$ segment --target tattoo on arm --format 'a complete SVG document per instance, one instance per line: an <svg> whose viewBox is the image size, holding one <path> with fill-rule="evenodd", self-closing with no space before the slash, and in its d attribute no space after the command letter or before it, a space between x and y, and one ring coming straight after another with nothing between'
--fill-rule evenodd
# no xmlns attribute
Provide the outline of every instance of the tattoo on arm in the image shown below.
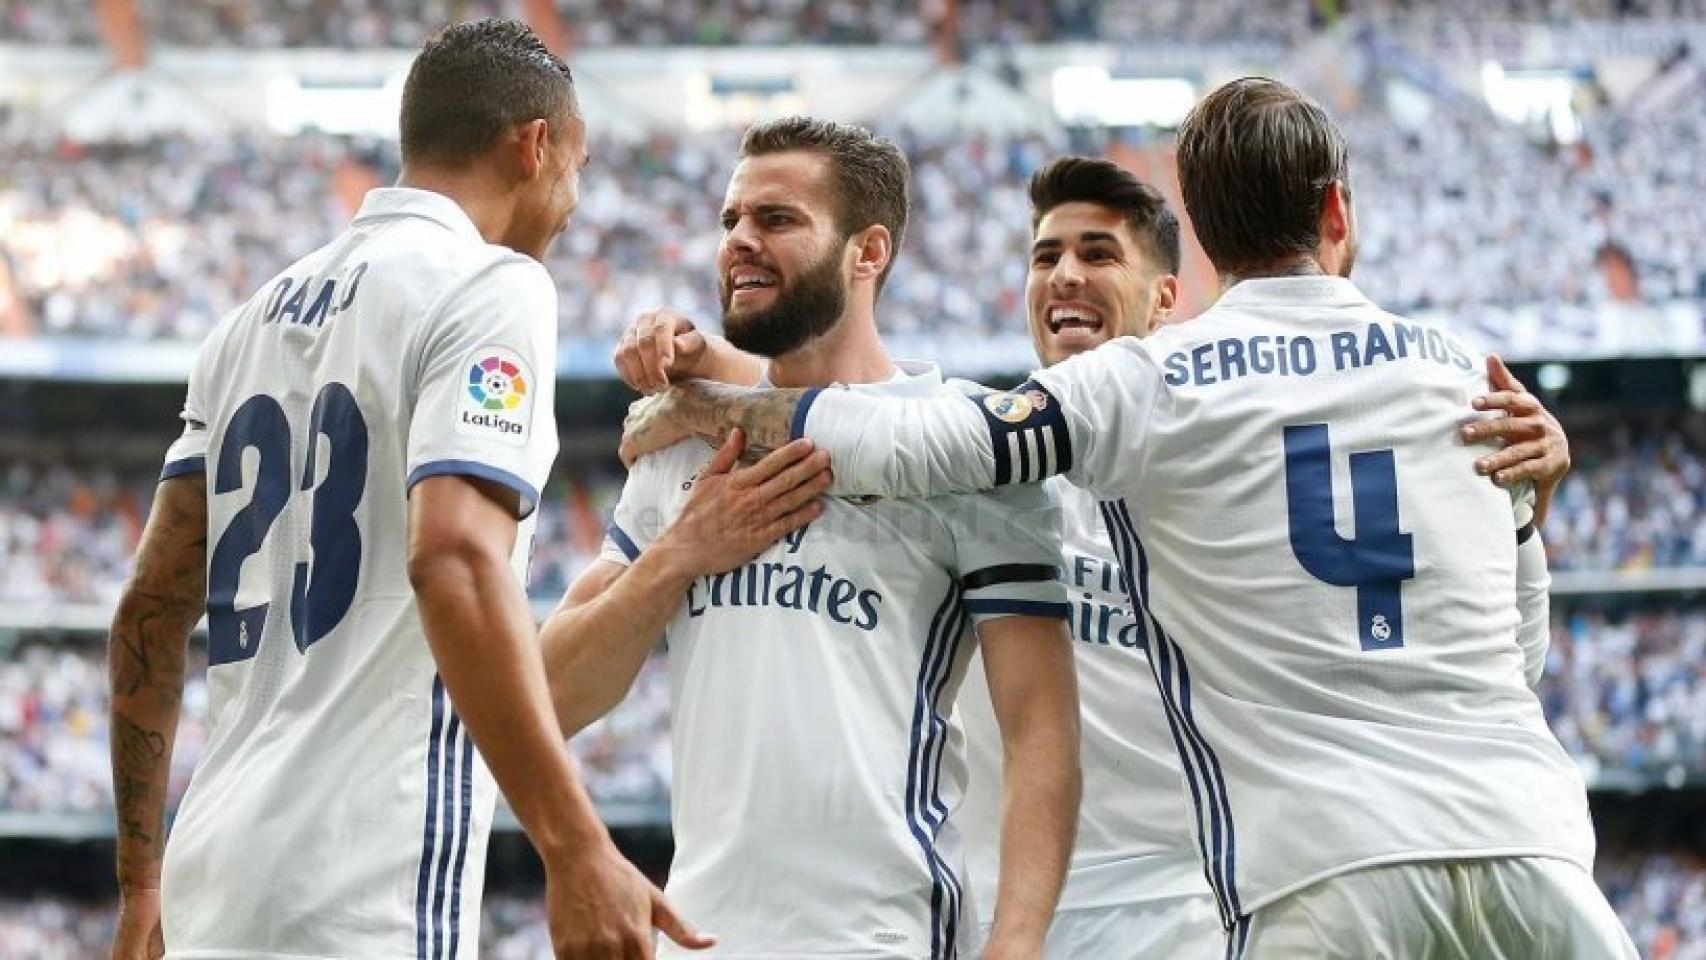
<svg viewBox="0 0 1706 960"><path fill-rule="evenodd" d="M156 882L164 841L163 823L171 754L183 688L188 635L203 611L205 599L206 528L205 485L201 477L168 479L160 488L137 555L136 566L111 625L108 670L112 689L110 730L115 812L118 830L118 866L120 884Z"/></svg>
<svg viewBox="0 0 1706 960"><path fill-rule="evenodd" d="M746 434L749 454L755 453L760 456L789 443L794 412L805 391L800 389L755 389L694 379L682 386L680 411L685 421L699 436L719 444L732 429L739 428Z"/></svg>

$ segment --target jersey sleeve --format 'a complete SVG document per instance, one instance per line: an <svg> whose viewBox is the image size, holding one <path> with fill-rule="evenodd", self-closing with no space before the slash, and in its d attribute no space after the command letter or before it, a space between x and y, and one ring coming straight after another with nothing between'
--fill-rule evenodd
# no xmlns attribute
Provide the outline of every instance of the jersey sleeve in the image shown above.
<svg viewBox="0 0 1706 960"><path fill-rule="evenodd" d="M1525 678L1530 687L1536 686L1542 678L1550 643L1550 601L1549 596L1551 581L1544 545L1537 531L1520 542L1517 549L1516 597L1519 614L1518 644L1523 653Z"/></svg>
<svg viewBox="0 0 1706 960"><path fill-rule="evenodd" d="M531 260L504 260L480 272L451 294L423 332L411 393L414 403L409 422L407 487L433 476L458 475L495 482L518 493L520 517L532 513L556 455L558 443L554 417L554 382L556 363L556 290L543 268Z"/></svg>
<svg viewBox="0 0 1706 960"><path fill-rule="evenodd" d="M956 570L963 592L965 609L975 623L1006 616L1023 615L1068 619L1070 611L1060 569L1062 526L1061 508L1055 492L1043 484L1028 484L955 499L949 524L954 536Z"/></svg>
<svg viewBox="0 0 1706 960"><path fill-rule="evenodd" d="M830 453L835 478L832 494L924 497L1039 481L1063 473L1078 485L1112 497L1141 483L1141 444L1162 382L1155 367L1132 341L1117 340L1041 372L1013 390L965 397L945 396L923 400L875 397L837 390L807 391L795 411L793 437L805 436Z"/></svg>
<svg viewBox="0 0 1706 960"><path fill-rule="evenodd" d="M666 525L664 513L665 498L663 460L673 453L671 449L640 458L630 470L605 532L605 536L598 559L626 566L632 565L646 548L661 534Z"/></svg>
<svg viewBox="0 0 1706 960"><path fill-rule="evenodd" d="M190 373L184 404L180 413L183 429L179 436L168 448L160 476L161 481L189 474L206 472L206 457L209 445L208 413L205 403L202 367L207 351L213 348L205 344Z"/></svg>

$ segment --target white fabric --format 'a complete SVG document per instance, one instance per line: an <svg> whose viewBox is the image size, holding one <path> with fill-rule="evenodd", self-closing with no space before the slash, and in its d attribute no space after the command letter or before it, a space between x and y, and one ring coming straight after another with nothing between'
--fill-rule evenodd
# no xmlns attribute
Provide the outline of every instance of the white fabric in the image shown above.
<svg viewBox="0 0 1706 960"><path fill-rule="evenodd" d="M1228 956L1248 960L1288 960L1304 956L1321 960L1629 960L1637 958L1636 948L1590 874L1576 864L1552 858L1532 857L1392 865L1350 872L1299 890L1257 911L1232 933L1233 947Z"/></svg>
<svg viewBox="0 0 1706 960"><path fill-rule="evenodd" d="M1036 477L1039 462L1103 497L1116 547L1155 636L1153 661L1179 746L1211 879L1228 921L1314 881L1374 863L1543 854L1591 867L1594 842L1581 775L1549 730L1525 675L1519 631L1512 499L1473 472L1476 454L1456 437L1474 395L1488 389L1481 358L1443 331L1382 312L1342 278L1305 277L1245 281L1191 323L1168 327L1143 340L1120 339L1046 369L1015 393L978 400L872 401L825 392L807 409L804 433L830 452L841 493L938 493Z"/></svg>
<svg viewBox="0 0 1706 960"><path fill-rule="evenodd" d="M201 351L185 405L186 431L167 456L167 476L205 468L209 495L211 735L169 837L163 875L163 927L169 957L474 957L494 783L446 699L418 616L406 568L408 494L413 481L435 473L475 476L511 487L529 512L554 458L555 292L538 263L485 242L452 200L422 190L372 190L347 232L290 267L220 324ZM519 583L524 579L533 522L523 520L511 562ZM500 357L517 372L488 383L472 369L487 357ZM488 412L470 388L517 398ZM217 613L222 588L230 611Z"/></svg>
<svg viewBox="0 0 1706 960"><path fill-rule="evenodd" d="M1071 867L1058 909L1062 912L1198 897L1213 910L1193 832L1180 762L1146 658L1148 631L1131 613L1130 601L1093 497L1057 478L1047 484L1061 499L1064 531L1061 565L1073 610L1071 620L1079 692L1083 790ZM981 923L992 921L999 864L1003 770L1001 742L979 655L974 657L957 708L967 736L968 783L960 823Z"/></svg>
<svg viewBox="0 0 1706 960"><path fill-rule="evenodd" d="M967 898L956 818L964 781L963 734L948 716L975 645L966 622L1020 613L1065 618L1065 592L1053 575L1060 558L1058 507L1042 487L924 501L827 502L824 516L733 572L697 580L666 631L671 687L675 856L666 892L682 914L721 938L714 957L975 957L975 915ZM623 564L638 556L678 514L711 452L696 439L644 458L630 472L602 558ZM851 393L930 397L954 392L931 364L908 364L894 381L853 387ZM995 578L985 586L961 591L958 580L1010 564L1043 569L1040 579ZM659 943L662 955L706 956Z"/></svg>
<svg viewBox="0 0 1706 960"><path fill-rule="evenodd" d="M1224 960L1226 939L1213 900L1206 892L1199 895L1148 900L1134 904L1066 909L1057 911L1044 944L1043 958L1051 960ZM985 942L992 927L986 922L981 929Z"/></svg>

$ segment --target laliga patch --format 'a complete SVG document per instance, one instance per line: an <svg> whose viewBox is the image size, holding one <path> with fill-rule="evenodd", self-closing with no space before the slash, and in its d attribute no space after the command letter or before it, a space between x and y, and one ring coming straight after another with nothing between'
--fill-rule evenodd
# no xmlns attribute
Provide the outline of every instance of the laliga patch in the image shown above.
<svg viewBox="0 0 1706 960"><path fill-rule="evenodd" d="M466 364L465 382L458 407L456 430L460 434L502 441L517 446L525 445L528 436L535 386L531 369L517 353L504 347L489 346L477 349L470 354Z"/></svg>

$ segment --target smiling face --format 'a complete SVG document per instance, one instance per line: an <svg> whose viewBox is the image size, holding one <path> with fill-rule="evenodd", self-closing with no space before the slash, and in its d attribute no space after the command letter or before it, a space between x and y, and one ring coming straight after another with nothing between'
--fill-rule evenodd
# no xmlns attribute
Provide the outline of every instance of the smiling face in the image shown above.
<svg viewBox="0 0 1706 960"><path fill-rule="evenodd" d="M1173 305L1176 283L1136 238L1125 216L1116 210L1091 202L1070 202L1057 205L1039 220L1035 232L1026 287L1026 296L1030 330L1040 361L1047 367L1118 336L1145 336L1164 318Z"/></svg>
<svg viewBox="0 0 1706 960"><path fill-rule="evenodd" d="M721 216L724 237L718 253L719 291L726 336L736 348L773 358L795 350L832 329L845 308L853 258L848 239L837 225L827 157L808 151L795 150L746 158L739 163L728 187Z"/></svg>

